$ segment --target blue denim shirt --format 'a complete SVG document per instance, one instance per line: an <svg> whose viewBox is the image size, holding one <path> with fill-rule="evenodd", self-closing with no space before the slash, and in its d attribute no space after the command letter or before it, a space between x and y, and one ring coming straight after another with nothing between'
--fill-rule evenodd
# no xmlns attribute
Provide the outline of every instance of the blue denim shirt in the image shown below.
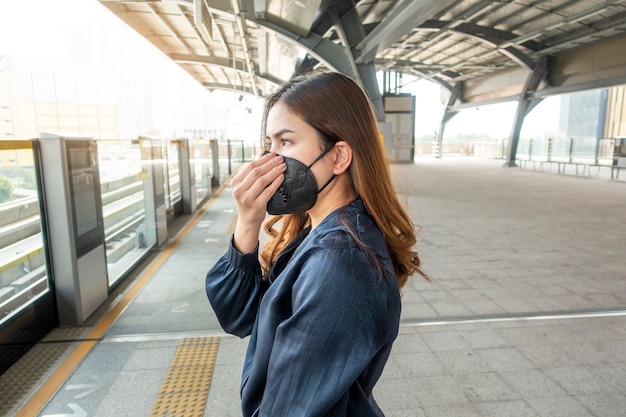
<svg viewBox="0 0 626 417"><path fill-rule="evenodd" d="M381 233L365 209L362 201L358 200L330 214L314 231L306 229L283 250L270 271L268 280L263 280L257 250L249 254L240 254L232 245L206 276L206 292L224 331L242 337L251 335L244 364L241 389L243 416L248 417L315 417L348 416L358 417L383 416L372 395L372 390L382 372L398 332L401 305L399 290L392 263ZM372 252L367 254L346 230L347 222ZM382 268L377 268L372 262L372 253L378 258Z"/></svg>

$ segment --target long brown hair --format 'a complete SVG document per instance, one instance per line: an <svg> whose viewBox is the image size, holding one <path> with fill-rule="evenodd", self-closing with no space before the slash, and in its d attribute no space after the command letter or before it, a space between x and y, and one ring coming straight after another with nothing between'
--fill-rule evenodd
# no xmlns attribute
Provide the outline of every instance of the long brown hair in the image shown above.
<svg viewBox="0 0 626 417"><path fill-rule="evenodd" d="M335 72L317 71L292 78L266 100L261 128L262 140L266 137L266 122L271 108L279 101L319 132L321 138L327 145L337 141L344 141L352 148L353 157L349 172L357 194L362 200L367 210L382 232L394 266L399 286L403 287L410 275L417 273L429 280L428 276L420 269L420 259L414 248L416 242L415 227L411 219L398 200L392 182L385 149L379 133L378 123L370 101L361 87L349 77ZM270 217L263 228L270 236L261 253L262 268L267 272L283 248L310 223L308 214L291 214ZM351 235L356 236L355 231L349 231ZM274 227L280 222L280 229Z"/></svg>

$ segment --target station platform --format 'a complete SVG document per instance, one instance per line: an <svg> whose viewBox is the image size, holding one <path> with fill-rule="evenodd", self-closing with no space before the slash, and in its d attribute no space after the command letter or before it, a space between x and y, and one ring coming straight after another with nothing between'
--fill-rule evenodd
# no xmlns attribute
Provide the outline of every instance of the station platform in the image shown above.
<svg viewBox="0 0 626 417"><path fill-rule="evenodd" d="M374 391L377 400L387 417L585 417L626 417L626 182L602 178L503 168L503 161L470 157L420 158L413 164L392 164L393 177L419 231L417 248L432 284L416 276L404 288L401 330L384 372ZM205 273L226 249L237 215L230 187L225 185L194 215L177 219L167 243L114 292L84 327L56 329L0 377L0 416L240 416L239 385L247 341L223 333L203 292Z"/></svg>

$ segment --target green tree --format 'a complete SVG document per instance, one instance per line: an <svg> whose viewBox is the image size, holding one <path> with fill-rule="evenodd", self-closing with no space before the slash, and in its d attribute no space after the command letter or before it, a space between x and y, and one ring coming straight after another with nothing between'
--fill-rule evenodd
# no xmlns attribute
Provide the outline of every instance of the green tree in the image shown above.
<svg viewBox="0 0 626 417"><path fill-rule="evenodd" d="M13 194L13 185L9 179L5 176L0 175L0 204L10 200L12 198Z"/></svg>

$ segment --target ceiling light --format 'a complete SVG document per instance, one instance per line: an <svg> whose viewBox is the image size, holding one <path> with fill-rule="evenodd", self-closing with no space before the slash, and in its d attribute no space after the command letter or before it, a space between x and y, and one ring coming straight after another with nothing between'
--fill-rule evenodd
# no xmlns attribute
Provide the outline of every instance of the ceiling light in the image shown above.
<svg viewBox="0 0 626 417"><path fill-rule="evenodd" d="M303 8L306 8L306 6L303 1L297 0L294 2L296 6Z"/></svg>

